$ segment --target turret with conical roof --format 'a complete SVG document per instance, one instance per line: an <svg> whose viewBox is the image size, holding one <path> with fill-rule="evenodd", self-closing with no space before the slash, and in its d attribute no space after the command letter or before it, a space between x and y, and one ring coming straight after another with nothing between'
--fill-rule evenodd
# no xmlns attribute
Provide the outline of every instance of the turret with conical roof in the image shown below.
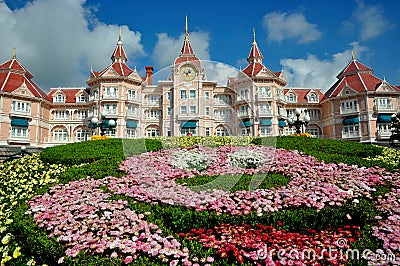
<svg viewBox="0 0 400 266"><path fill-rule="evenodd" d="M124 63L128 60L125 53L122 42L122 34L121 29L120 27L120 32L116 47L111 57L111 59L113 62L114 63L118 62L119 63Z"/></svg>
<svg viewBox="0 0 400 266"><path fill-rule="evenodd" d="M175 60L174 65L176 67L178 67L180 63L186 62L190 62L194 64L198 67L201 67L201 64L199 58L197 58L193 50L189 39L188 20L187 16L186 15L185 28L185 35L184 42L179 55Z"/></svg>

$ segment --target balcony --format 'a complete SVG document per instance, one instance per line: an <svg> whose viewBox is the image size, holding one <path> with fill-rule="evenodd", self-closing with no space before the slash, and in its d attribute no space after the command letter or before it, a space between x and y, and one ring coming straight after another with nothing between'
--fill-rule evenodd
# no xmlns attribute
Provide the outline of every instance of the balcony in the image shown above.
<svg viewBox="0 0 400 266"><path fill-rule="evenodd" d="M258 99L268 99L272 98L272 94L270 93L258 93L257 96L258 94Z"/></svg>
<svg viewBox="0 0 400 266"><path fill-rule="evenodd" d="M102 101L118 101L119 99L117 94L106 94L102 96Z"/></svg>
<svg viewBox="0 0 400 266"><path fill-rule="evenodd" d="M131 103L141 103L141 101L139 97L128 96L127 99L128 102Z"/></svg>
<svg viewBox="0 0 400 266"><path fill-rule="evenodd" d="M361 136L359 131L355 131L351 132L342 132L342 138L345 139L356 138L360 138Z"/></svg>
<svg viewBox="0 0 400 266"><path fill-rule="evenodd" d="M241 118L249 117L250 116L250 112L248 111L239 111L238 110L237 115Z"/></svg>
<svg viewBox="0 0 400 266"><path fill-rule="evenodd" d="M270 109L260 109L258 112L258 116L272 116L273 114L272 115L272 110Z"/></svg>
<svg viewBox="0 0 400 266"><path fill-rule="evenodd" d="M214 101L214 106L231 106L232 104L232 102L231 101L227 102L223 101Z"/></svg>
<svg viewBox="0 0 400 266"><path fill-rule="evenodd" d="M15 116L22 117L31 118L31 110L29 109L12 109L11 114L11 116Z"/></svg>
<svg viewBox="0 0 400 266"><path fill-rule="evenodd" d="M29 143L30 141L29 137L29 133L25 132L20 132L22 133L14 132L16 133L11 133L9 138L8 140L9 142L18 143Z"/></svg>
<svg viewBox="0 0 400 266"><path fill-rule="evenodd" d="M344 108L340 108L340 114L347 114L358 113L359 111L358 107L357 106L355 107Z"/></svg>
<svg viewBox="0 0 400 266"><path fill-rule="evenodd" d="M389 104L376 104L374 107L374 111L377 112L395 112L395 109L393 104L391 103Z"/></svg>
<svg viewBox="0 0 400 266"><path fill-rule="evenodd" d="M135 119L139 119L139 112L129 112L129 110L126 114L126 117L129 118Z"/></svg>
<svg viewBox="0 0 400 266"><path fill-rule="evenodd" d="M386 130L378 130L377 134L379 139L389 139L392 134L392 131L390 130L384 129Z"/></svg>
<svg viewBox="0 0 400 266"><path fill-rule="evenodd" d="M190 113L188 114L179 114L176 116L177 120L199 120L199 114L197 113Z"/></svg>
<svg viewBox="0 0 400 266"><path fill-rule="evenodd" d="M236 103L245 102L250 102L250 97L244 97L238 96L236 100Z"/></svg>

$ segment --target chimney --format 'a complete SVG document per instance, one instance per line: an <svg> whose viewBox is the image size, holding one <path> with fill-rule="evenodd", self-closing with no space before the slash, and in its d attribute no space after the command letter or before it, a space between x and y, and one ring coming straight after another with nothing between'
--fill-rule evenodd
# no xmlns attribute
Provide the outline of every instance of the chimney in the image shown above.
<svg viewBox="0 0 400 266"><path fill-rule="evenodd" d="M151 66L145 66L146 72L146 78L148 85L152 85L152 77L154 68Z"/></svg>

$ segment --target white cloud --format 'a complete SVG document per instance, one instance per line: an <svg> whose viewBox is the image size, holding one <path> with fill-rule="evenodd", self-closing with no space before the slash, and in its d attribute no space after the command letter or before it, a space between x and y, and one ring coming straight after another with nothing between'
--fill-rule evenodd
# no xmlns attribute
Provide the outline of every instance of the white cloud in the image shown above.
<svg viewBox="0 0 400 266"><path fill-rule="evenodd" d="M308 87L321 88L325 93L333 83L337 81L336 77L345 66L350 62L352 54L352 49L356 53L356 58L360 58L362 53L368 50L368 48L356 42L354 42L349 45L353 48L333 54L331 59L320 60L316 55L309 54L306 59L288 59L290 58L281 59L280 63L283 67L284 73L288 81L288 86L299 87Z"/></svg>
<svg viewBox="0 0 400 266"><path fill-rule="evenodd" d="M214 61L202 60L202 65L205 71L208 80L215 81L216 81L221 85L226 85L228 77L235 77L239 74L239 70L233 66L228 65L224 63Z"/></svg>
<svg viewBox="0 0 400 266"><path fill-rule="evenodd" d="M321 33L317 30L317 25L309 23L303 14L297 13L288 14L286 13L272 12L265 15L262 22L263 26L267 31L269 40L272 41L282 42L286 39L297 40L298 43L303 44L311 42L317 40L321 37Z"/></svg>
<svg viewBox="0 0 400 266"><path fill-rule="evenodd" d="M161 68L170 65L179 54L183 44L185 35L184 34L180 35L178 39L168 36L168 33L157 33L158 40L154 49L152 57L157 67ZM191 32L189 38L194 52L197 57L201 60L209 60L210 57L209 52L209 34L205 32Z"/></svg>
<svg viewBox="0 0 400 266"><path fill-rule="evenodd" d="M3 44L0 48L1 63L11 58L13 48L17 48L17 59L35 75L34 81L46 91L51 87L66 86L84 86L90 71L90 66L99 71L111 63L110 57L115 47L118 38L119 30L119 25L108 25L97 20L90 7L85 6L85 0L36 0L17 10L12 10L1 0L0 5L0 36L8 36L2 40ZM129 30L128 26L122 26L124 47L131 66L136 58L146 55L141 42L141 33Z"/></svg>
<svg viewBox="0 0 400 266"><path fill-rule="evenodd" d="M348 32L352 32L356 31L358 33L360 40L364 41L375 38L382 34L386 30L395 26L389 22L386 18L384 14L384 9L379 5L374 6L372 5L367 5L362 1L357 1L357 7L348 21L344 21L343 24L345 28Z"/></svg>

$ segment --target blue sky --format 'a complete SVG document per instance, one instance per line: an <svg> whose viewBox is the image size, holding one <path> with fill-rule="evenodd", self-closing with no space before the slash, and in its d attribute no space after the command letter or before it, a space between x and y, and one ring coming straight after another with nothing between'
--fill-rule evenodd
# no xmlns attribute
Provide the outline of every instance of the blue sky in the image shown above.
<svg viewBox="0 0 400 266"><path fill-rule="evenodd" d="M17 48L17 57L32 73L36 82L46 91L51 87L84 86L91 66L99 71L111 64L110 57L116 43L121 26L124 46L128 56L128 65L132 68L137 67L139 73L144 74L144 66L153 65L156 71L170 65L178 54L183 42L185 19L186 14L189 20L190 39L193 47L200 59L218 61L238 68L246 66L246 59L251 46L254 27L258 44L264 56L264 64L274 72L283 69L288 81L288 86L299 87L318 87L326 91L335 80L335 76L342 70L351 59L351 51L354 50L357 59L374 70L377 77L384 78L393 85L400 85L400 58L397 46L400 40L400 2L396 0L379 1L367 0L311 1L207 1L116 1L94 0L35 0L31 1L13 0L0 1L0 32L2 39L0 50L0 61L4 62L12 57L13 49Z"/></svg>

